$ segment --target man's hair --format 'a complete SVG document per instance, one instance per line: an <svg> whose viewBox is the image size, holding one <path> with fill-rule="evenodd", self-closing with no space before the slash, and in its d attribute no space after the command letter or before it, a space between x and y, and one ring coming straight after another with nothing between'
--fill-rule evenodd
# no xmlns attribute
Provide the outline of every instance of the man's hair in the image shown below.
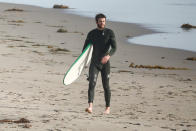
<svg viewBox="0 0 196 131"><path fill-rule="evenodd" d="M100 13L101 14L97 14L95 17L96 22L98 22L98 19L101 18L105 18L106 20L106 16L104 14Z"/></svg>

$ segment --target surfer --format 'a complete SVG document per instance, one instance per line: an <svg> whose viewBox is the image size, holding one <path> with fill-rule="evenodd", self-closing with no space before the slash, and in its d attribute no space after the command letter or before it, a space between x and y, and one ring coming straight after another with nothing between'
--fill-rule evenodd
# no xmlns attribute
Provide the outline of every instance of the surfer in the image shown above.
<svg viewBox="0 0 196 131"><path fill-rule="evenodd" d="M115 53L117 47L116 46L116 42L114 32L110 29L105 27L106 23L106 16L103 14L97 14L95 18L97 26L98 27L94 29L89 32L85 41L83 49L84 50L86 46L90 43L92 43L93 47L93 51L92 55L91 62L89 70L89 78L88 101L89 106L90 107L86 108L86 112L91 113L92 113L94 96L94 91L97 80L97 79L99 72L101 72L102 82L104 90L104 94L106 106L104 113L107 114L111 113L110 112L110 103L111 93L109 84L110 70L110 62L109 60L111 56Z"/></svg>

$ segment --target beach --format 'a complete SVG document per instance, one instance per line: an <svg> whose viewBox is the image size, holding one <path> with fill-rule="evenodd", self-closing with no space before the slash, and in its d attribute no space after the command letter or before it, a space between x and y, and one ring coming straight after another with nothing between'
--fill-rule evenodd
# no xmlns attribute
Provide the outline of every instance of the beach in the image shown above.
<svg viewBox="0 0 196 131"><path fill-rule="evenodd" d="M131 43L126 39L146 34L156 33L155 31L147 29L138 24L134 24L108 21L106 26L115 32L117 44L117 51L111 58L111 75L110 84L112 96L111 101L111 113L108 115L103 114L105 107L104 94L100 74L97 82L95 96L93 113L89 114L84 111L88 105L87 101L88 83L86 76L88 69L85 69L80 77L73 83L67 86L63 85L63 78L65 73L77 57L80 55L87 33L96 27L94 19L66 13L59 9L50 9L24 5L0 3L0 131L21 131L25 130L36 131L88 131L92 130L97 131L103 130L104 131L194 131L196 127L196 61L185 60L190 57L196 57L196 52L181 50L148 46L138 45ZM15 122L22 118L29 120L25 122ZM8 9L23 9L19 11L9 11ZM63 28L66 31L60 33L56 31ZM164 68L154 69L158 65Z"/></svg>

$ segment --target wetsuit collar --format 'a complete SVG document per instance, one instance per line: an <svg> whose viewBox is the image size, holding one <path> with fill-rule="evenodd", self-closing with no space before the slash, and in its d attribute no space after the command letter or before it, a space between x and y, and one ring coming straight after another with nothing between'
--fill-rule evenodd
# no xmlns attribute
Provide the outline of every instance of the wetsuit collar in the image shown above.
<svg viewBox="0 0 196 131"><path fill-rule="evenodd" d="M103 29L101 29L97 27L97 30L101 31L105 30L105 26Z"/></svg>

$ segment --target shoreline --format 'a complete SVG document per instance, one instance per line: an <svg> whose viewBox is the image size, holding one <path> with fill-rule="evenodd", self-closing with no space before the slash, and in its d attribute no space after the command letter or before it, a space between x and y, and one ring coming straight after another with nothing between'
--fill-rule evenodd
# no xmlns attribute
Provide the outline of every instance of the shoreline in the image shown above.
<svg viewBox="0 0 196 131"><path fill-rule="evenodd" d="M19 130L39 131L46 130L61 130L76 131L80 130L109 131L126 131L135 130L154 131L177 130L194 130L196 126L196 102L196 74L196 62L185 60L188 57L195 57L196 53L194 52L172 49L131 44L127 40L127 36L134 37L142 34L153 33L153 31L144 28L136 24L116 22L108 22L107 27L112 29L115 33L117 42L117 51L111 58L111 79L110 83L112 95L110 115L102 115L105 108L103 88L100 75L99 75L96 87L94 106L94 113L88 114L84 111L88 104L87 103L88 81L86 79L87 69L83 71L82 75L75 82L68 86L63 86L63 75L81 52L87 33L91 30L96 27L94 19L71 14L64 13L60 10L17 4L8 4L2 3L0 6L0 82L1 86L0 91L0 113L0 130L4 130L8 131ZM186 68L189 70L148 69L144 68L133 68L129 67L131 63L138 65L160 65L166 67ZM23 9L24 11L20 12L4 11L13 8ZM13 123L16 121L23 120L24 117L29 123ZM67 31L61 34L56 31L61 28Z"/></svg>
<svg viewBox="0 0 196 131"><path fill-rule="evenodd" d="M117 23L129 25L130 24L130 25L134 25L134 26L139 28L137 29L144 29L144 33L142 33L140 32L139 34L137 33L133 35L134 36L128 34L126 37L126 39L127 40L123 41L129 44L132 44L142 46L148 46L146 45L142 45L130 42L128 42L128 39L131 37L135 37L144 35L158 33L162 33L155 30L145 27L144 26L144 25L137 23L131 23L126 22L114 21L110 20L106 22L109 23ZM45 9L52 10L56 11L55 10L59 13L65 14L64 13L68 15L73 15L73 16L82 18L91 19L91 21L95 19L92 17L90 17L78 14L75 14L68 11L68 12L65 11L70 9L53 9L52 7L50 8L40 7L42 6L30 5L22 4L12 3L0 2L0 3L5 4L15 5L28 6L34 8L34 7L36 8L40 8ZM109 25L108 23L107 25Z"/></svg>
<svg viewBox="0 0 196 131"><path fill-rule="evenodd" d="M157 34L164 33L166 32L162 32L155 29L153 29L147 26L147 24L136 23L124 22L120 21L108 20L107 22L121 23L121 24L125 23L123 24L134 24L134 25L144 29L147 30L148 33L140 34L139 34L135 36L132 37L141 37L146 35L150 35ZM169 47L153 46L151 45L139 44L129 41L129 39L133 36L126 36L127 38L126 43L128 44L132 44L142 46L146 46L158 48L174 49L175 50L187 51L189 52L196 53L196 51L184 49ZM65 11L65 13L78 16L81 17L92 19L94 19L93 17L82 15L76 13L68 12Z"/></svg>
<svg viewBox="0 0 196 131"><path fill-rule="evenodd" d="M155 34L156 35L158 33L165 33L158 30L148 27L150 25L143 23L137 23L127 22L123 22L116 20L117 21L113 20L108 20L111 22L117 22L122 23L135 24L135 25L150 31L150 34L149 31L146 35L145 33L137 36L133 36L135 37L139 37L139 38L144 36L147 35L151 35ZM59 10L62 10L61 14L63 12L64 13L72 15L74 15L86 18L94 19L94 18L90 16L84 15L78 13L74 13L72 12L76 12L78 11L74 11L72 10L73 8L70 8L63 10L61 9ZM156 45L155 46L156 47L158 47L171 49L175 49L179 50L177 49L184 51L182 50L187 51L196 52L195 50L192 50L188 48L186 49L181 48L183 47L175 48L175 45L174 45L171 47L170 48L168 44L168 47L164 46L157 45L155 43L151 42L152 43ZM146 42L142 41L144 42L137 44L139 43L132 41L131 43L131 39L127 37L127 39L128 43L133 44L145 46L154 46L154 45L150 44L142 44ZM22 5L26 6L25 5L29 6L42 8L49 9L53 9L51 5L51 7L43 7L39 5L18 4L18 5ZM17 6L17 3L7 3L9 4L16 4ZM0 2L2 3L6 3L7 2ZM68 12L65 11L68 10ZM69 10L70 9L71 9L71 11ZM160 39L162 39L161 37ZM164 43L163 41L162 43Z"/></svg>

